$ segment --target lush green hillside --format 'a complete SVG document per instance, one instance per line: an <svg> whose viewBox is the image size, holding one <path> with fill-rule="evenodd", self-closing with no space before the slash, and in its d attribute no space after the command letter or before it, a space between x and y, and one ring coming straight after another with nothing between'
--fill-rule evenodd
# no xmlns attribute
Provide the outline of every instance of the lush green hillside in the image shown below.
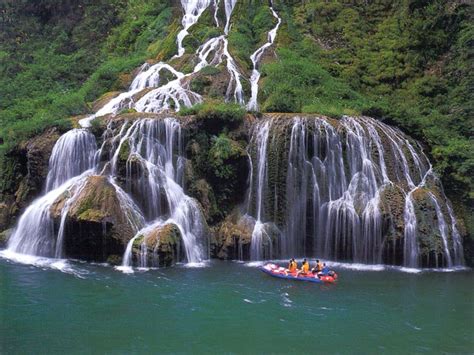
<svg viewBox="0 0 474 355"><path fill-rule="evenodd" d="M277 36L276 55L267 55L264 59L259 100L263 111L315 112L336 117L345 114L366 114L396 125L425 144L451 198L457 201L457 206L469 206L474 196L474 150L472 140L472 49L474 29L471 16L472 10L464 1L451 0L357 1L350 2L317 0L295 1L275 1L275 7L283 20ZM167 60L176 52L175 37L180 28L181 12L178 1L154 0L80 0L24 0L3 2L0 9L0 115L2 154L23 139L52 125L70 126L68 117L90 112L90 103L108 91L124 89L130 78L128 74L146 59ZM267 7L267 0L239 1L233 15L228 46L243 71L251 71L250 54L266 40L266 32L276 24ZM207 10L183 44L190 50L217 33L212 27L212 14ZM467 218L470 214L457 208Z"/></svg>

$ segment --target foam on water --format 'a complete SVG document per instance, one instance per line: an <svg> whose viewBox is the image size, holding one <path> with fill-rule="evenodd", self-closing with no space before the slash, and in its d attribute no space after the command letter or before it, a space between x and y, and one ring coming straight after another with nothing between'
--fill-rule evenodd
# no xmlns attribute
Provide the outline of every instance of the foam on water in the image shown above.
<svg viewBox="0 0 474 355"><path fill-rule="evenodd" d="M6 249L0 251L0 258L2 258L20 264L29 265L40 268L56 270L67 274L71 274L79 278L83 278L90 273L86 270L78 268L72 265L70 261L66 259L59 259L16 253L10 250Z"/></svg>

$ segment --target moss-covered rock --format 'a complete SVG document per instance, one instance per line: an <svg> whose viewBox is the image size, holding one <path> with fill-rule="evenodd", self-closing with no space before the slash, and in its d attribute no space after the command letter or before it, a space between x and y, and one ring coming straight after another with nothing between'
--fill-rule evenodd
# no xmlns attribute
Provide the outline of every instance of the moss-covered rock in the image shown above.
<svg viewBox="0 0 474 355"><path fill-rule="evenodd" d="M214 252L215 256L221 259L236 260L248 260L250 257L250 245L253 231L255 224L255 220L247 216L242 216L239 210L235 210L230 215L215 228L215 241Z"/></svg>
<svg viewBox="0 0 474 355"><path fill-rule="evenodd" d="M145 267L157 267L170 266L182 259L184 250L182 246L181 234L177 226L171 223L157 226L146 234L145 235L141 235L134 240L132 251L134 265Z"/></svg>
<svg viewBox="0 0 474 355"><path fill-rule="evenodd" d="M431 195L433 192L425 188L420 188L413 191L413 196L415 211L417 222L417 234L420 250L420 254L423 266L428 267L438 267L445 266L444 253L445 255L443 240L439 228L439 221L434 202ZM452 244L452 240L448 240L448 248L451 249ZM449 234L447 238L451 237Z"/></svg>
<svg viewBox="0 0 474 355"><path fill-rule="evenodd" d="M405 194L401 188L395 185L388 185L381 191L380 198L380 207L382 218L382 227L383 243L382 258L385 263L399 265L403 263L403 242L405 225L404 220Z"/></svg>
<svg viewBox="0 0 474 355"><path fill-rule="evenodd" d="M56 200L51 207L50 211L55 223L59 224L62 212L65 208L69 208L66 223L66 229L64 238L65 256L81 259L99 261L106 261L110 255L121 255L128 241L135 233L131 220L135 217L123 204L119 198L115 187L104 176L90 176L84 184L76 186L69 192L65 193ZM69 206L65 203L73 196ZM139 223L138 219L134 222Z"/></svg>

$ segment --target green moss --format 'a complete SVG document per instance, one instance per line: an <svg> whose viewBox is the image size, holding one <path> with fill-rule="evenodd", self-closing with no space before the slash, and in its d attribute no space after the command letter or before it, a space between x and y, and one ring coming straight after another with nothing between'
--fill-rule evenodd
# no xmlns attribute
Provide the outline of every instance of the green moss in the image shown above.
<svg viewBox="0 0 474 355"><path fill-rule="evenodd" d="M221 72L219 68L213 66L207 65L209 66L206 66L200 70L200 74L208 76L211 76L219 74Z"/></svg>
<svg viewBox="0 0 474 355"><path fill-rule="evenodd" d="M129 156L130 156L130 144L128 140L125 140L121 145L118 157L120 162L125 162L127 161Z"/></svg>
<svg viewBox="0 0 474 355"><path fill-rule="evenodd" d="M93 209L88 209L77 215L78 216L78 220L88 221L101 222L104 218L108 216L108 214L101 210Z"/></svg>
<svg viewBox="0 0 474 355"><path fill-rule="evenodd" d="M209 165L213 168L213 172L218 178L225 179L232 179L236 173L236 167L231 163L237 159L246 155L245 150L236 142L232 140L224 134L212 138L211 147L209 151Z"/></svg>
<svg viewBox="0 0 474 355"><path fill-rule="evenodd" d="M125 108L127 109L122 109L118 114L120 115L132 113L136 113L137 111L135 109L131 108Z"/></svg>

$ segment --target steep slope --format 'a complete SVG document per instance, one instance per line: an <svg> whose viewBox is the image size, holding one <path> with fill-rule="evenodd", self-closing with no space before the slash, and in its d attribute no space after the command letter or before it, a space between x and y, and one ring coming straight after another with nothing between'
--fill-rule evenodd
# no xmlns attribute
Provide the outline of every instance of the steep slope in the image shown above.
<svg viewBox="0 0 474 355"><path fill-rule="evenodd" d="M3 196L16 191L8 181L15 164L8 152L31 135L53 125L63 130L72 124L67 116L97 112L94 116L131 111L157 112L166 109L177 109L214 98L244 105L252 101L255 84L252 80L256 68L261 73L257 101L262 111L315 112L339 118L343 114L367 114L396 125L406 132L422 140L445 184L448 195L453 197L455 210L472 227L469 220L472 187L473 145L468 138L472 129L469 57L466 47L473 39L468 5L458 1L400 1L384 4L362 2L349 5L319 1L292 2L276 1L212 1L192 2L182 9L180 2L151 0L144 2L126 1L73 3L62 0L54 12L51 1L6 3L1 20L12 29L3 31L0 63L3 76L0 86L2 100L0 104ZM109 91L127 91L126 94L109 93L103 100L116 97L98 112L88 103ZM261 62L252 61L260 47L266 50L258 57ZM206 108L201 105L186 112L197 113Z"/></svg>

